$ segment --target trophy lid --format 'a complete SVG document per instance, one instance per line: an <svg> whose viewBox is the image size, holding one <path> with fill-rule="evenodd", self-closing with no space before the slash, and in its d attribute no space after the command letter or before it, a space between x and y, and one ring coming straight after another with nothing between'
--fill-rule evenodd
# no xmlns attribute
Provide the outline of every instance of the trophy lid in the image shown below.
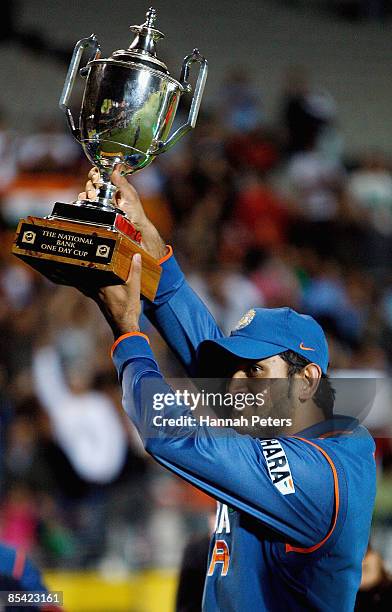
<svg viewBox="0 0 392 612"><path fill-rule="evenodd" d="M141 25L134 25L130 26L130 30L136 34L135 38L127 50L119 50L112 53L112 58L117 60L137 62L145 64L155 69L169 74L166 66L162 61L157 58L156 49L156 41L164 37L163 33L154 27L157 15L155 9L150 7L146 14L146 21Z"/></svg>

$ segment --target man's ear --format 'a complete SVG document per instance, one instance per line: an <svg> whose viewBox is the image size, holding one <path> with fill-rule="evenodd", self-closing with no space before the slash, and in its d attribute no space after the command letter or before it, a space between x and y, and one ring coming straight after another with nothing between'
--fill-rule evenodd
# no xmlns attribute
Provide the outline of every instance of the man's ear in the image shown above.
<svg viewBox="0 0 392 612"><path fill-rule="evenodd" d="M299 401L304 402L313 398L316 392L319 385L322 374L321 369L318 365L314 363L310 363L302 370L301 375L301 380L299 386L298 395Z"/></svg>

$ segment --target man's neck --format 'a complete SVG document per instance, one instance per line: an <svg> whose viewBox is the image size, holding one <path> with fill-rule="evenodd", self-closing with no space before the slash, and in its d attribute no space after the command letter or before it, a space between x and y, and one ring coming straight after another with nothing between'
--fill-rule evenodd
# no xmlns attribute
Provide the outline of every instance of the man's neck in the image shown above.
<svg viewBox="0 0 392 612"><path fill-rule="evenodd" d="M294 417L292 426L290 432L291 435L295 435L313 426L325 421L325 416L322 410L312 402L303 404L296 410Z"/></svg>

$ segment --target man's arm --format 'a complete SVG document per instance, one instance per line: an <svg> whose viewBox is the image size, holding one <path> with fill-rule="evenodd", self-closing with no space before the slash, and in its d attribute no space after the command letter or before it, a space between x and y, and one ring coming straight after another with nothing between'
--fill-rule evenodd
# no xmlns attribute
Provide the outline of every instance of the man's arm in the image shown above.
<svg viewBox="0 0 392 612"><path fill-rule="evenodd" d="M161 464L179 476L218 500L259 520L262 526L282 540L303 548L317 547L328 540L328 535L333 533L334 517L337 502L336 493L342 485L336 472L332 468L321 447L299 439L281 439L269 442L242 435L229 428L219 428L194 424L164 426L158 416L173 420L182 417L182 424L195 416L183 405L166 406L164 412L154 410L154 397L160 397L173 392L163 379L145 335L125 335L114 347L113 358L122 384L123 394L123 406L138 430L146 450ZM285 476L285 480L291 478L286 491L279 483L283 465L290 476ZM276 456L275 463L267 462L268 457ZM345 508L341 505L339 512L344 514ZM270 466L276 466L276 473Z"/></svg>
<svg viewBox="0 0 392 612"><path fill-rule="evenodd" d="M130 185L117 169L112 176L112 182L119 188L116 197L116 205L123 210L142 235L142 247L160 262L162 269L161 277L157 293L154 302L144 301L144 312L150 321L154 325L190 375L196 375L196 349L203 340L221 338L223 334L207 307L189 286L173 254L171 247L166 246L155 227L148 219L144 212L142 204L135 189Z"/></svg>
<svg viewBox="0 0 392 612"><path fill-rule="evenodd" d="M162 273L156 297L153 303L146 300L144 304L144 312L150 321L154 325L190 375L194 376L196 372L196 351L199 344L204 340L222 337L222 332L206 306L190 287L174 257L171 247L167 247L155 227L147 217L145 213L137 192L121 173L122 166L117 166L111 177L112 183L118 188L115 197L115 205L123 210L136 229L142 234L142 247L161 263ZM95 199L100 178L98 168L93 168L89 174L89 179L86 184L85 192L79 194L79 199Z"/></svg>
<svg viewBox="0 0 392 612"><path fill-rule="evenodd" d="M189 374L194 377L197 373L196 368L197 349L202 340L221 338L223 334L207 307L188 284L170 248L169 253L161 262L162 274L156 297L153 303L145 301L144 312L150 321L158 330L171 349L177 356Z"/></svg>

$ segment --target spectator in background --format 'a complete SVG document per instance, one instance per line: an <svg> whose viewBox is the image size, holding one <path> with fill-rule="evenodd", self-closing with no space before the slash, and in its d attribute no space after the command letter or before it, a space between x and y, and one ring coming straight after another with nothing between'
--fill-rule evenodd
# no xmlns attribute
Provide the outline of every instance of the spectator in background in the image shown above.
<svg viewBox="0 0 392 612"><path fill-rule="evenodd" d="M224 123L228 130L235 132L244 133L250 132L263 122L264 118L262 110L262 102L260 93L256 92L254 85L246 70L242 68L231 69L226 76L223 85L220 98L223 102L222 115Z"/></svg>
<svg viewBox="0 0 392 612"><path fill-rule="evenodd" d="M380 299L381 317L381 322L382 330L381 332L382 344L388 355L389 362L392 362L392 282L390 278L384 292Z"/></svg>
<svg viewBox="0 0 392 612"><path fill-rule="evenodd" d="M74 140L70 134L59 128L57 120L47 119L38 123L37 129L34 133L23 138L19 144L18 157L19 166L22 171L35 172L66 172L74 169L81 157L81 151L80 147Z"/></svg>
<svg viewBox="0 0 392 612"><path fill-rule="evenodd" d="M189 280L192 287L200 297L208 303L212 314L222 328L226 333L230 332L241 316L244 310L257 306L263 306L263 297L253 282L238 269L228 266L217 269L213 266L212 268L203 274L197 273L190 275Z"/></svg>
<svg viewBox="0 0 392 612"><path fill-rule="evenodd" d="M175 612L199 612L202 608L202 601L204 589L205 579L211 535L214 529L216 518L212 512L208 518L208 529L205 533L199 534L189 539L184 548L182 558L177 589Z"/></svg>
<svg viewBox="0 0 392 612"><path fill-rule="evenodd" d="M392 176L389 164L384 154L379 151L371 151L362 158L359 168L350 174L347 184L347 192L349 203L354 219L365 231L364 240L365 259L367 266L384 269L389 266L392 256Z"/></svg>
<svg viewBox="0 0 392 612"><path fill-rule="evenodd" d="M121 473L126 460L128 447L126 434L115 406L107 395L93 388L92 384L93 372L86 363L82 365L76 363L74 367L64 371L58 354L53 345L48 344L35 349L33 356L33 371L36 393L40 403L48 414L55 440L59 447L46 445L46 458L56 462L57 475L62 481L56 492L62 496L63 507L67 509L66 523L72 529L77 541L77 547L73 561L80 566L93 562L102 554L107 534L105 516L108 499L108 490L105 486L117 480Z"/></svg>
<svg viewBox="0 0 392 612"><path fill-rule="evenodd" d="M266 258L262 259L259 265L255 266L251 274L250 278L261 296L263 296L264 306L271 308L279 307L282 303L294 308L298 308L301 300L301 291L300 282L295 269L285 256L285 252L282 248L281 252L277 251Z"/></svg>
<svg viewBox="0 0 392 612"><path fill-rule="evenodd" d="M286 231L289 215L288 206L284 199L277 194L270 186L265 178L254 172L248 172L239 183L239 192L233 209L233 220L242 225L249 235L249 248L262 248L268 250L281 246L286 242Z"/></svg>
<svg viewBox="0 0 392 612"><path fill-rule="evenodd" d="M112 481L120 472L124 463L127 447L126 435L116 408L107 395L92 388L95 374L93 357L97 338L91 335L91 321L88 314L92 309L83 309L78 294L69 295L68 289L66 306L59 302L64 295L62 291L49 301L47 315L50 321L37 337L39 343L33 351L33 379L38 400L48 414L58 442L77 472L86 480L91 482L104 483ZM60 315L62 323L61 335L57 338L57 348L54 343L51 326ZM60 347L62 360L59 353Z"/></svg>
<svg viewBox="0 0 392 612"><path fill-rule="evenodd" d="M313 142L309 142L308 147L292 156L285 171L285 175L283 180L286 184L287 196L291 197L293 212L297 217L291 225L291 240L300 247L313 247L321 256L328 256L331 251L331 234L336 239L345 176L344 167L317 151Z"/></svg>
<svg viewBox="0 0 392 612"><path fill-rule="evenodd" d="M287 168L288 183L291 191L298 204L298 210L305 219L315 223L328 221L335 218L338 212L339 196L343 184L344 176L343 167L331 161L315 149L314 143L310 142L307 148L293 155Z"/></svg>
<svg viewBox="0 0 392 612"><path fill-rule="evenodd" d="M363 156L360 162L359 168L351 173L348 178L347 187L349 195L361 218L366 222L370 221L374 227L381 233L388 234L392 233L392 176L390 168L390 164L385 155L380 151L373 150Z"/></svg>
<svg viewBox="0 0 392 612"><path fill-rule="evenodd" d="M215 261L221 242L222 225L226 218L230 218L235 190L233 177L225 153L222 130L213 117L206 114L202 120L201 129L192 135L191 147L192 153L192 160L182 180L178 180L177 174L169 175L168 190L168 196L175 208L174 213L176 217L174 237L179 248L188 259L189 263L198 268L208 267Z"/></svg>
<svg viewBox="0 0 392 612"><path fill-rule="evenodd" d="M109 485L117 480L122 472L127 458L128 438L120 416L111 397L93 385L99 363L94 357L99 331L92 332L91 327L93 323L89 316L89 308L83 308L79 296L67 289L67 302L63 302L64 292L60 290L49 302L45 319L46 329L38 329L37 342L32 354L32 369L35 392L40 404L47 414L58 447L46 444L46 461L51 458L56 463L57 477L64 481L57 487L56 494L61 496L63 508L67 510L66 523L72 530L77 544L72 558L73 563L82 567L95 562L102 555L107 535L107 523L105 519L108 501ZM54 340L51 324L62 321L62 334Z"/></svg>
<svg viewBox="0 0 392 612"><path fill-rule="evenodd" d="M35 350L33 360L34 381L38 399L49 415L57 440L78 473L87 481L106 484L116 478L122 469L125 458L127 446L125 433L115 407L106 396L92 388L92 373L86 363L81 370L81 363L77 364L64 373L59 357L53 346L48 345Z"/></svg>
<svg viewBox="0 0 392 612"><path fill-rule="evenodd" d="M306 69L302 67L292 67L287 71L281 104L282 124L286 133L287 151L289 155L306 150L316 142L323 128L329 125L336 113L335 103L327 92L318 91L310 85Z"/></svg>
<svg viewBox="0 0 392 612"><path fill-rule="evenodd" d="M369 547L362 564L362 579L355 606L355 612L389 612L392 606L392 580L385 568L382 558L378 552Z"/></svg>
<svg viewBox="0 0 392 612"><path fill-rule="evenodd" d="M19 139L16 133L12 130L10 128L2 110L0 108L0 196L12 181L16 175L18 170L17 163L17 155Z"/></svg>
<svg viewBox="0 0 392 612"><path fill-rule="evenodd" d="M30 489L25 484L16 482L11 485L1 508L1 525L0 532L1 540L7 545L19 547L30 553L33 549L37 542L38 522L38 515L34 498Z"/></svg>
<svg viewBox="0 0 392 612"><path fill-rule="evenodd" d="M75 200L77 195L77 178L81 165L82 151L80 147L69 133L64 131L56 119L47 119L37 122L37 126L33 133L15 136L2 131L0 126L0 176L1 216L3 223L12 228L16 225L20 218L30 215L42 217L50 214L53 208L53 203L57 200L66 202ZM2 187L2 173L6 173L7 179ZM3 143L6 148L2 156L2 147ZM10 163L15 168L10 172ZM86 161L84 157L82 167Z"/></svg>
<svg viewBox="0 0 392 612"><path fill-rule="evenodd" d="M263 175L276 167L280 159L280 144L274 132L265 126L258 126L251 131L240 133L235 132L227 135L226 150L229 161L234 171L238 172L250 170L258 172Z"/></svg>
<svg viewBox="0 0 392 612"><path fill-rule="evenodd" d="M202 600L204 588L206 569L208 561L209 545L211 536L209 533L192 539L186 545L183 555L176 598L176 612L199 612L202 608Z"/></svg>
<svg viewBox="0 0 392 612"><path fill-rule="evenodd" d="M13 406L6 391L6 379L7 381L6 373L2 365L0 365L0 496L2 492L4 484L5 458L5 451L9 427L14 417Z"/></svg>
<svg viewBox="0 0 392 612"><path fill-rule="evenodd" d="M318 320L327 317L333 321L341 339L353 347L357 346L362 338L371 307L372 293L372 283L366 276L353 273L344 276L336 261L320 262L320 269L305 288L302 303L302 308Z"/></svg>

